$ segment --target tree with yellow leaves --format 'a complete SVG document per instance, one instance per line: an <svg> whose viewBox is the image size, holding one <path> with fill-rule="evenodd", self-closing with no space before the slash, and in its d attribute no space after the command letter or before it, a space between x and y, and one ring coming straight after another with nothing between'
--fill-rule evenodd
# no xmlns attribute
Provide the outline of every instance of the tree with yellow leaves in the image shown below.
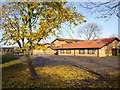
<svg viewBox="0 0 120 90"><path fill-rule="evenodd" d="M39 79L39 78L31 62L31 57L30 59L32 49L38 47L38 43L42 40L47 38L48 36L56 34L55 33L54 31L59 29L60 27L61 29L61 24L68 22L70 24L72 24L76 26L79 24L80 24L85 21L83 16L79 13L76 11L75 7L67 6L67 2L10 2L8 3L4 3L6 4L2 5L2 18L1 20L2 22L3 38L1 39L5 44L12 45L17 43L22 51L23 51L26 58L30 73L32 79Z"/></svg>

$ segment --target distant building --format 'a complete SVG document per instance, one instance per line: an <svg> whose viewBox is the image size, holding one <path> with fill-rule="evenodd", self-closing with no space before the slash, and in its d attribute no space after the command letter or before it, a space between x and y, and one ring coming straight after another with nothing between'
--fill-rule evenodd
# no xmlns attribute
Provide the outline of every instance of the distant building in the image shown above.
<svg viewBox="0 0 120 90"><path fill-rule="evenodd" d="M41 44L37 45L39 46L39 50L38 48L36 49L37 48L33 49L33 55L42 55L51 54L51 55L55 53L55 52L50 46L50 44L46 43L48 44ZM40 47L41 47L41 48L40 49Z"/></svg>
<svg viewBox="0 0 120 90"><path fill-rule="evenodd" d="M70 43L74 43L75 41L75 43L79 41L80 41L82 40L74 39L66 39L62 38L59 38L55 39L52 43L40 44L40 46L43 45L47 48L44 50L40 49L42 50L35 50L34 48L33 53L35 55L44 55L48 54L53 55L57 55L58 54L56 49L55 51L55 48L63 44Z"/></svg>
<svg viewBox="0 0 120 90"><path fill-rule="evenodd" d="M114 37L115 38L103 38L92 40L87 40L79 41L75 43L69 43L63 44L55 48L55 50L59 51L58 52L58 55L63 55L78 56L91 56L100 57L113 56L111 55L115 56L119 54L120 50L118 44L120 40L118 38Z"/></svg>
<svg viewBox="0 0 120 90"><path fill-rule="evenodd" d="M54 40L51 44L56 47L59 46L63 44L70 43L75 43L79 41L83 41L84 40L72 39L68 39L62 38L58 38Z"/></svg>
<svg viewBox="0 0 120 90"><path fill-rule="evenodd" d="M0 50L0 55L8 53L13 54L15 53L16 48L19 48L15 46L13 47L5 46L7 47L4 46L3 48L1 45Z"/></svg>
<svg viewBox="0 0 120 90"><path fill-rule="evenodd" d="M8 53L12 53L13 55L14 51L14 47L1 47L1 50L2 54Z"/></svg>

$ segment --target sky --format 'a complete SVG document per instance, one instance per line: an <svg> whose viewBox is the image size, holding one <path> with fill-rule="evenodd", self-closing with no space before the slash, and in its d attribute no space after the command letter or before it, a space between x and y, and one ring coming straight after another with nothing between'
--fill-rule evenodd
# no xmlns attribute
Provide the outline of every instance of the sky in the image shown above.
<svg viewBox="0 0 120 90"><path fill-rule="evenodd" d="M84 15L85 15L86 20L87 18L87 23L90 22L96 23L103 28L101 28L102 30L102 35L99 37L104 38L111 36L109 35L116 33L114 34L118 34L118 17L115 15L114 15L109 19L108 20L109 21L106 21L107 19L104 18L103 20L102 18L96 19L97 16L101 16L100 15L99 13L95 13L91 14L86 11L88 10L81 8L80 10L80 6L77 4L76 6L78 10L79 11Z"/></svg>
<svg viewBox="0 0 120 90"><path fill-rule="evenodd" d="M75 5L79 13L80 12L84 17L85 15L85 19L87 20L87 22L80 25L74 28L73 29L75 34L72 35L72 38L80 39L83 39L81 38L80 38L78 34L81 34L77 32L79 31L78 30L83 27L86 23L94 23L98 24L101 28L102 32L102 36L101 34L100 38L105 38L109 37L113 34L116 34L117 36L118 32L118 17L115 15L114 15L110 18L108 20L104 18L104 19L101 18L97 19L99 18L96 19L97 16L101 16L100 15L99 13L94 13L92 14L88 12L85 8L81 8L79 5L79 2L75 2L74 5L74 7ZM71 38L69 35L67 35L66 31L62 31L66 34L62 36L65 38L69 38L67 37Z"/></svg>
<svg viewBox="0 0 120 90"><path fill-rule="evenodd" d="M77 11L83 15L87 21L87 22L80 25L74 28L72 28L74 32L73 34L71 30L68 34L68 31L64 30L62 30L62 35L61 33L60 38L65 38L80 39L84 39L79 36L80 33L78 33L78 30L82 28L86 23L95 23L99 25L101 27L102 31L102 36L101 34L100 38L105 38L110 37L110 35L114 34L118 34L118 17L115 15L113 15L107 22L106 19L101 19L103 18L97 19L96 18L97 16L101 16L100 15L99 13L90 14L86 9L80 7L79 3L81 2L74 2L74 4L71 4L76 7ZM44 41L47 42L48 42L48 43L53 41L56 37L51 37L53 38L50 38ZM70 36L69 34L70 32Z"/></svg>
<svg viewBox="0 0 120 90"><path fill-rule="evenodd" d="M85 24L87 24L87 23L96 23L101 28L102 34L100 35L99 38L109 38L111 35L117 35L118 36L118 17L115 14L112 15L112 17L107 20L106 18L100 18L99 19L95 17L97 17L100 16L100 13L94 13L92 14L90 12L88 12L88 10L86 10L85 8L80 7L80 5L79 5L81 2L75 2L74 3L72 2L72 6L75 6L78 12L81 13L83 16L85 16L85 20L87 20L87 22L86 23L83 23L73 28L72 28L72 31L71 30L69 30L69 28L66 27L66 29L62 29L61 31L62 31L62 34L59 36L60 38L71 38L71 39L84 39L84 38L80 37L79 29L82 29L83 26L84 26ZM49 39L47 39L47 41L44 42L50 42L53 41L57 37L54 37L52 39L49 38ZM71 32L74 31L74 33ZM82 2L84 4L84 2ZM71 3L71 2L68 2ZM66 29L68 29L66 30ZM69 0L70 1L70 0ZM69 33L68 33L69 32Z"/></svg>

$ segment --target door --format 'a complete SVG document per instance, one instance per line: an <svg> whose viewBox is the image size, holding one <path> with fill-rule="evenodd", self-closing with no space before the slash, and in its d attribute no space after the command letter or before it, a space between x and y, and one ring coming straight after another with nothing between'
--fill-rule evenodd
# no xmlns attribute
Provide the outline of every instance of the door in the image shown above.
<svg viewBox="0 0 120 90"><path fill-rule="evenodd" d="M53 54L58 55L58 50Z"/></svg>
<svg viewBox="0 0 120 90"><path fill-rule="evenodd" d="M113 56L117 56L117 49L112 49L112 54Z"/></svg>

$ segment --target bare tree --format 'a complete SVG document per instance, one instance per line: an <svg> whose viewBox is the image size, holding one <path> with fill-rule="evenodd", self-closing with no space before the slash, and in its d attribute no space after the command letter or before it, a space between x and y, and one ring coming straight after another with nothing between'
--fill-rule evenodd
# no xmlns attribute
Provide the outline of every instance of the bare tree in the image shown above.
<svg viewBox="0 0 120 90"><path fill-rule="evenodd" d="M98 38L101 33L102 35L101 29L97 24L93 23L87 23L87 24L83 26L83 28L79 30L80 36L81 37L87 40L89 40L93 39Z"/></svg>
<svg viewBox="0 0 120 90"><path fill-rule="evenodd" d="M96 12L100 13L100 16L96 17L99 18L108 18L108 19L113 15L115 15L120 18L120 12L119 14L120 6L120 1L118 0L110 0L105 2L101 1L103 2L92 2L91 0L91 3L90 0L89 1L89 2L86 2L88 1L88 0L85 2L85 4L80 4L81 7L82 5L82 7L87 9L88 11L92 13L96 13Z"/></svg>

